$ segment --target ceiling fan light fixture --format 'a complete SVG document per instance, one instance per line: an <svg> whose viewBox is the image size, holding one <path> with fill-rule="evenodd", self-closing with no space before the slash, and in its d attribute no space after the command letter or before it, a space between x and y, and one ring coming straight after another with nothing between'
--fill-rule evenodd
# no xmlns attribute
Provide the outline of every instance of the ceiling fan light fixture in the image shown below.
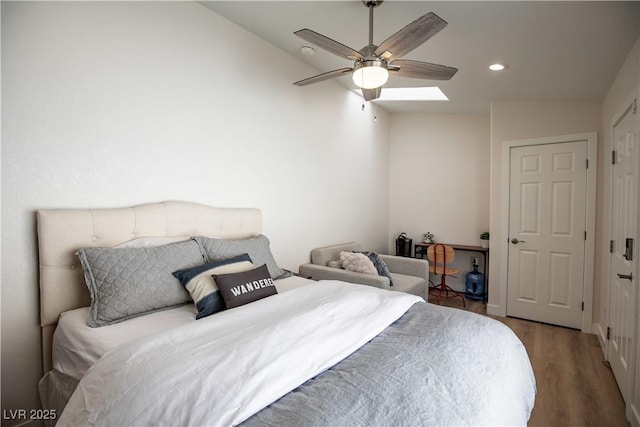
<svg viewBox="0 0 640 427"><path fill-rule="evenodd" d="M379 60L367 60L357 63L354 67L352 78L355 84L359 87L365 89L374 89L383 86L386 82L388 80L389 74L386 64Z"/></svg>

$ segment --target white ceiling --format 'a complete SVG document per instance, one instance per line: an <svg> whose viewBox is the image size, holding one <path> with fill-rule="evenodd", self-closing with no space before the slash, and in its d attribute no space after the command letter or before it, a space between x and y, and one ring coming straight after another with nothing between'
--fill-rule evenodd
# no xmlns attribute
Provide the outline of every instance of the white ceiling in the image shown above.
<svg viewBox="0 0 640 427"><path fill-rule="evenodd" d="M459 68L452 80L443 82L390 77L385 87L439 86L450 101L379 102L383 107L394 112L451 113L489 113L490 100L591 101L601 101L640 33L640 1L568 2L550 1L448 1L440 2L387 0L375 9L374 41L376 45L423 14L433 11L450 24L440 33L402 58L425 61ZM205 6L312 66L320 73L351 66L351 62L317 48L313 56L304 56L299 49L308 43L292 34L296 30L308 28L360 51L368 42L368 11L361 1L200 1ZM498 61L506 62L510 67L501 73L489 72L488 65ZM357 89L348 75L335 80L350 88ZM312 75L299 75L300 80ZM328 81L316 84L333 84Z"/></svg>

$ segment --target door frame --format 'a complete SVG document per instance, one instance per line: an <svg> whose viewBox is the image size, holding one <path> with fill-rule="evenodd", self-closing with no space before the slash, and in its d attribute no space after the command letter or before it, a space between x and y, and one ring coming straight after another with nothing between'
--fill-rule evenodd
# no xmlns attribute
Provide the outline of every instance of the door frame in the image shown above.
<svg viewBox="0 0 640 427"><path fill-rule="evenodd" d="M512 148L524 146L541 145L580 141L587 141L587 155L588 163L586 185L586 201L585 205L587 238L585 244L585 254L583 274L583 295L584 307L581 328L582 332L591 333L592 328L595 249L596 186L597 168L597 131L581 133L548 137L506 141L502 145L502 191L501 210L502 218L509 218L510 180L510 157ZM500 298L500 306L504 308L505 317L507 310L508 253L509 221L505 219L501 225L501 235L505 240L499 243L500 247L500 267L499 276Z"/></svg>

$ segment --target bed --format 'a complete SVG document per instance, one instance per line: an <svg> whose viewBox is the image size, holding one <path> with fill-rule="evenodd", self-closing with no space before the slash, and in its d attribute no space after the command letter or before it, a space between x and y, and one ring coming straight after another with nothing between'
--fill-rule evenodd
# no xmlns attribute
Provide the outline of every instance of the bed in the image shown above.
<svg viewBox="0 0 640 427"><path fill-rule="evenodd" d="M40 383L41 400L54 425L275 425L526 425L533 407L536 392L534 375L524 346L507 326L485 316L429 304L417 296L331 280L315 282L280 270L271 253L257 253L254 246L240 256L246 242L259 242L261 252L268 252L268 240L262 234L262 217L258 209L217 208L188 202L163 202L118 209L79 209L39 210L38 231L44 376ZM194 240L203 257L198 264L216 263L216 281L228 307L198 319L204 308L197 293L190 293L193 300L177 304L161 291L167 306L125 314L113 298L103 311L104 292L91 281L100 281L95 259L108 264L113 254L130 259L128 253L147 255L143 263L128 263L118 271L151 269L149 258L165 260L152 268L174 270L188 251L191 264L196 263ZM239 300L247 290L238 285L238 276L269 294L249 303ZM131 298L133 305L158 304L147 289ZM248 270L226 272L229 266L245 266ZM194 264L184 271L206 271Z"/></svg>

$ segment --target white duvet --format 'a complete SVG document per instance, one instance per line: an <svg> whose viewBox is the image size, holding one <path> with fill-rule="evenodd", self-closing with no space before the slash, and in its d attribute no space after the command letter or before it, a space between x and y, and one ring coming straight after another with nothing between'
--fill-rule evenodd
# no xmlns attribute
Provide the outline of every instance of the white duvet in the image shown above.
<svg viewBox="0 0 640 427"><path fill-rule="evenodd" d="M93 328L86 325L90 310L89 306L61 313L53 340L53 368L57 371L73 378L79 381L90 367L94 365L106 352L130 340L139 340L149 335L180 326L194 323L197 311L193 303L158 311L122 322L98 328ZM278 294L315 282L298 276L274 280Z"/></svg>
<svg viewBox="0 0 640 427"><path fill-rule="evenodd" d="M83 377L58 422L58 426L99 425L233 425L241 422L295 388L332 366L358 349L400 317L415 303L424 301L417 296L335 281L322 281L217 314L180 327L133 342L126 343L105 354Z"/></svg>

